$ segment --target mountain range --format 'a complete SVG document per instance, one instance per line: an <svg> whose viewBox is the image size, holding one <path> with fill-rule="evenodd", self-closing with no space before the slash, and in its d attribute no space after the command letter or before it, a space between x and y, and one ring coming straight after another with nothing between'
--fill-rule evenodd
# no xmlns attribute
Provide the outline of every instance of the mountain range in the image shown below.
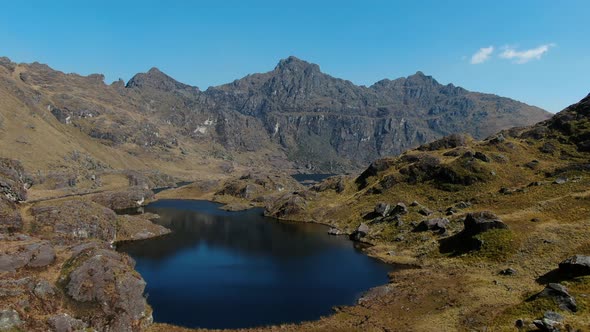
<svg viewBox="0 0 590 332"><path fill-rule="evenodd" d="M452 133L465 133L480 139L507 127L528 125L547 119L550 114L542 109L496 95L471 92L451 84L443 85L421 72L393 80L384 79L366 88L321 72L319 66L291 56L280 61L271 72L249 75L233 82L202 91L197 88L177 81L156 68L137 74L126 83L120 80L107 86L101 74L85 76L66 74L39 63L17 64L6 58L0 58L0 138L5 156L22 160L31 169L72 168L67 156L75 151L84 153L87 157L113 168L154 168L176 173L202 165L230 163L247 167L265 165L304 172L342 172L358 170L376 158L399 154L403 151Z"/></svg>

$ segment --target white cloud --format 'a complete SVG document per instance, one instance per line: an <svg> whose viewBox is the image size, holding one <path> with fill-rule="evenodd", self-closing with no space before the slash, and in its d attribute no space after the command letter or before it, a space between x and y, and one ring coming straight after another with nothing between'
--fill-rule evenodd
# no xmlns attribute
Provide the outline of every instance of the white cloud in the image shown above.
<svg viewBox="0 0 590 332"><path fill-rule="evenodd" d="M513 61L518 64L523 64L528 62L534 59L540 59L544 54L548 52L550 48L556 45L551 43L552 44L547 44L541 45L535 48L521 51L516 50L516 48L509 46L505 47L503 52L500 55L501 58L514 60Z"/></svg>
<svg viewBox="0 0 590 332"><path fill-rule="evenodd" d="M494 50L494 46L490 46L488 47L484 47L479 49L471 58L471 64L480 64L488 60L493 52Z"/></svg>

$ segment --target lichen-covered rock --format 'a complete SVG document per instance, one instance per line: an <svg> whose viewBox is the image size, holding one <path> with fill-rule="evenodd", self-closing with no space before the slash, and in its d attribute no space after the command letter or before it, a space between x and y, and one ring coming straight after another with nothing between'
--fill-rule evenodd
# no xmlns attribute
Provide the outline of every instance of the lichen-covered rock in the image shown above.
<svg viewBox="0 0 590 332"><path fill-rule="evenodd" d="M58 314L51 316L48 320L48 324L51 328L53 332L67 332L80 331L85 329L89 326L83 321L72 317L66 313Z"/></svg>
<svg viewBox="0 0 590 332"><path fill-rule="evenodd" d="M34 216L33 227L33 234L46 238L58 243L70 243L91 238L99 239L104 241L111 242L115 240L116 232L116 224L117 216L113 211L94 202L78 200L67 200L65 201L39 204L31 209L32 215Z"/></svg>
<svg viewBox="0 0 590 332"><path fill-rule="evenodd" d="M34 268L44 267L53 263L56 256L54 248L47 241L36 241L36 242L21 244L17 244L10 246L2 252L0 254L0 272L8 272L15 271L26 266Z"/></svg>
<svg viewBox="0 0 590 332"><path fill-rule="evenodd" d="M4 278L0 280L0 297L5 297L18 296L23 294L33 288L34 284L34 280L30 277L26 277L18 279L12 279Z"/></svg>
<svg viewBox="0 0 590 332"><path fill-rule="evenodd" d="M0 311L0 331L10 331L19 328L23 324L17 311L13 309L5 309Z"/></svg>
<svg viewBox="0 0 590 332"><path fill-rule="evenodd" d="M51 296L55 295L55 289L53 285L48 281L44 279L42 279L34 286L33 293L38 297L43 299L48 297Z"/></svg>
<svg viewBox="0 0 590 332"><path fill-rule="evenodd" d="M31 257L27 265L30 267L43 267L48 265L54 262L56 257L55 251L53 247L47 242L38 242L26 246L25 250L29 252Z"/></svg>
<svg viewBox="0 0 590 332"><path fill-rule="evenodd" d="M129 257L112 250L103 248L99 244L73 247L74 254L64 265L62 276L64 291L72 300L94 306L96 310L89 312L80 312L81 317L93 327L102 331L138 331L144 326L152 322L151 313L143 294L146 283L134 269L134 261Z"/></svg>

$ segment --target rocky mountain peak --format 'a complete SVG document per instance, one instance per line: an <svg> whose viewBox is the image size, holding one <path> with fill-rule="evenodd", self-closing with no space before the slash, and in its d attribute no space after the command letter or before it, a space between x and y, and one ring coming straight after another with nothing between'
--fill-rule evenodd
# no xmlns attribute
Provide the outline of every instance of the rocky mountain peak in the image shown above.
<svg viewBox="0 0 590 332"><path fill-rule="evenodd" d="M411 75L406 78L406 82L414 84L418 84L423 85L423 84L430 85L439 85L439 83L431 76L425 75L422 71L418 71L413 75Z"/></svg>
<svg viewBox="0 0 590 332"><path fill-rule="evenodd" d="M320 67L316 64L310 63L306 61L300 59L294 56L290 56L285 59L281 59L275 68L275 71L284 73L287 72L295 73L300 72L320 72Z"/></svg>
<svg viewBox="0 0 590 332"><path fill-rule="evenodd" d="M152 69L151 67L147 73L153 75L166 75L156 67L152 67Z"/></svg>
<svg viewBox="0 0 590 332"><path fill-rule="evenodd" d="M157 68L153 67L146 73L139 73L132 77L128 82L126 86L128 88L136 88L140 89L149 88L168 92L176 90L199 90L194 87L179 82L174 79Z"/></svg>

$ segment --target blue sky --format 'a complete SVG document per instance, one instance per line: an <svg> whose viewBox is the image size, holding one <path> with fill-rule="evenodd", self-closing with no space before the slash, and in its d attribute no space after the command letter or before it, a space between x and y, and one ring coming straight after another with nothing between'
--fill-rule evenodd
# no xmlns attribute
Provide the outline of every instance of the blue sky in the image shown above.
<svg viewBox="0 0 590 332"><path fill-rule="evenodd" d="M516 99L556 112L590 93L590 25L587 20L590 1L419 1L227 1L22 1L3 2L0 17L0 54L18 62L42 62L62 71L83 74L104 73L108 83L119 78L127 79L154 66L181 81L205 89L209 86L223 84L251 73L271 70L280 59L292 55L319 64L322 70L330 75L350 80L357 84L370 85L383 78L395 78L412 74L419 70L433 76L441 83L454 83L470 90L494 93Z"/></svg>

